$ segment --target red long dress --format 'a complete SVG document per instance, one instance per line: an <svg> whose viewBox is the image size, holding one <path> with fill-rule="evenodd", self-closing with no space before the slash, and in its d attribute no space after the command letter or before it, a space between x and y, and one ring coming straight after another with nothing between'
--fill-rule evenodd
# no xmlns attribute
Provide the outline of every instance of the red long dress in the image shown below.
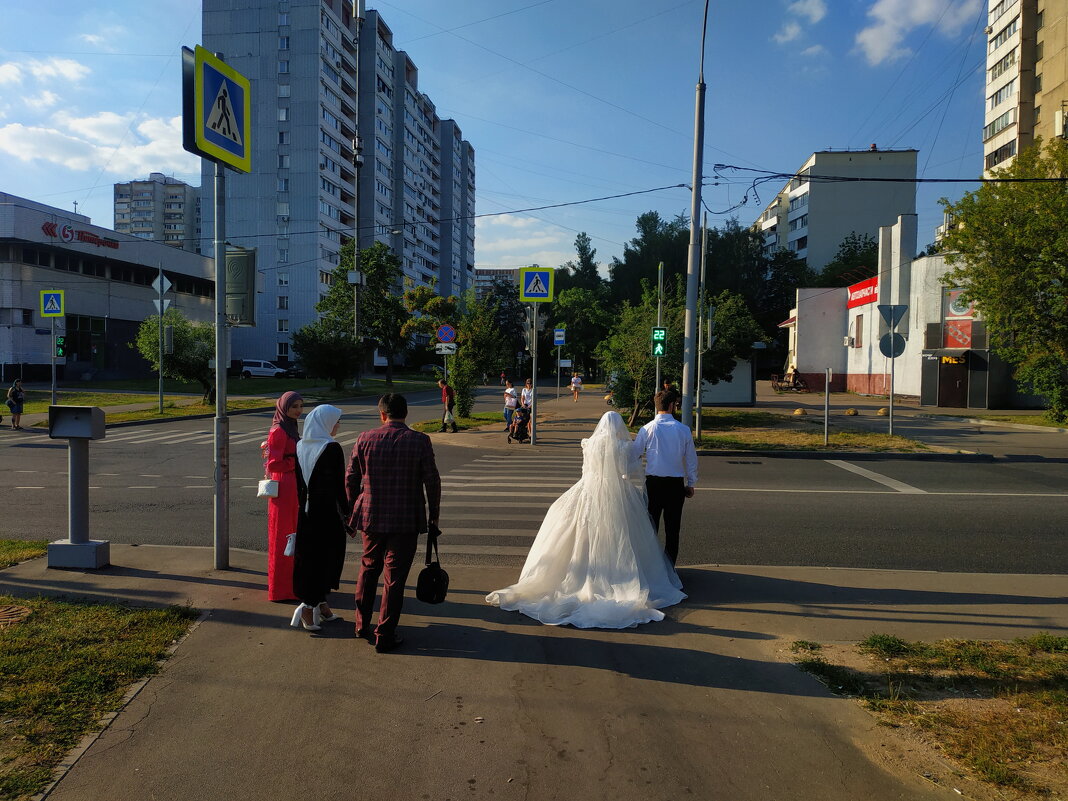
<svg viewBox="0 0 1068 801"><path fill-rule="evenodd" d="M269 475L279 483L278 497L269 499L268 506L268 600L273 601L296 600L293 582L294 557L284 555L288 534L296 532L299 506L296 476L296 443L281 427L273 426L268 434L266 464Z"/></svg>

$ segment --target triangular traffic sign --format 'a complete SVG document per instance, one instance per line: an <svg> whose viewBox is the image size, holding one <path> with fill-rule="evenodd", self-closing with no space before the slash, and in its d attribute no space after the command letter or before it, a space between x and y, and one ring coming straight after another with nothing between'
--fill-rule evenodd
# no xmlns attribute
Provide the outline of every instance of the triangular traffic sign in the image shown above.
<svg viewBox="0 0 1068 801"><path fill-rule="evenodd" d="M890 328L895 328L901 320L908 309L908 304L879 304L877 308L880 313Z"/></svg>
<svg viewBox="0 0 1068 801"><path fill-rule="evenodd" d="M58 301L58 297L55 295L47 295L45 304L44 311L48 313L56 313L60 312L60 307Z"/></svg>
<svg viewBox="0 0 1068 801"><path fill-rule="evenodd" d="M531 277L525 290L525 294L530 295L540 295L547 294L548 291L541 278L540 274L534 273Z"/></svg>
<svg viewBox="0 0 1068 801"><path fill-rule="evenodd" d="M238 119L230 99L229 85L227 81L223 80L220 85L219 90L206 124L214 132L230 140L238 146L242 146L242 140L238 125Z"/></svg>

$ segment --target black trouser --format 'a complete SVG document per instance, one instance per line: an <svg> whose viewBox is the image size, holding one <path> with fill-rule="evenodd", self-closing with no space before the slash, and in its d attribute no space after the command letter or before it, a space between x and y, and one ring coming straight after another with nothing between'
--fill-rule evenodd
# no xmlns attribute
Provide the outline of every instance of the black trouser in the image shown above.
<svg viewBox="0 0 1068 801"><path fill-rule="evenodd" d="M661 514L663 514L665 531L665 552L673 565L677 562L682 511L685 498L685 483L683 477L667 477L650 475L645 478L648 497L648 508L654 531L658 531Z"/></svg>

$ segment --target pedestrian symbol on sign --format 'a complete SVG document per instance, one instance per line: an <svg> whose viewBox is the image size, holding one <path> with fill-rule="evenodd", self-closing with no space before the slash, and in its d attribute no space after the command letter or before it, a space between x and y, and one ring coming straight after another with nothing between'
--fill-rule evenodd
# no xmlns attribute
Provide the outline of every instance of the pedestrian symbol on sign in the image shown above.
<svg viewBox="0 0 1068 801"><path fill-rule="evenodd" d="M64 290L40 290L40 313L42 317L50 317L52 318L64 316Z"/></svg>
<svg viewBox="0 0 1068 801"><path fill-rule="evenodd" d="M540 275L536 273L531 276L531 277L526 287L525 294L532 295L541 295L547 293L547 289L543 283Z"/></svg>
<svg viewBox="0 0 1068 801"><path fill-rule="evenodd" d="M53 295L46 296L45 308L45 312L50 312L55 313L60 311L60 308L57 296Z"/></svg>
<svg viewBox="0 0 1068 801"><path fill-rule="evenodd" d="M522 268L520 272L520 302L551 302L553 298L554 271L550 269L535 267L533 268Z"/></svg>
<svg viewBox="0 0 1068 801"><path fill-rule="evenodd" d="M653 345L653 355L658 358L665 356L665 344L662 342L655 342Z"/></svg>
<svg viewBox="0 0 1068 801"><path fill-rule="evenodd" d="M243 144L237 125L237 118L229 97L228 82L223 80L220 85L217 95L206 125L215 132L231 141L239 147Z"/></svg>

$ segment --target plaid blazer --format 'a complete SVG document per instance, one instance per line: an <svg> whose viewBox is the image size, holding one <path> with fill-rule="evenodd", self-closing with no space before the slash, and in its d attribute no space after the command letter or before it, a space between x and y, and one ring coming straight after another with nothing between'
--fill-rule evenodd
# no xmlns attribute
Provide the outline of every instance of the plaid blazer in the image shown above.
<svg viewBox="0 0 1068 801"><path fill-rule="evenodd" d="M390 421L378 428L361 434L354 445L346 476L346 492L351 511L348 522L350 530L376 534L426 532L428 516L425 504L429 503L429 519L437 519L440 511L441 484L430 439L426 434L414 431L400 421Z"/></svg>

